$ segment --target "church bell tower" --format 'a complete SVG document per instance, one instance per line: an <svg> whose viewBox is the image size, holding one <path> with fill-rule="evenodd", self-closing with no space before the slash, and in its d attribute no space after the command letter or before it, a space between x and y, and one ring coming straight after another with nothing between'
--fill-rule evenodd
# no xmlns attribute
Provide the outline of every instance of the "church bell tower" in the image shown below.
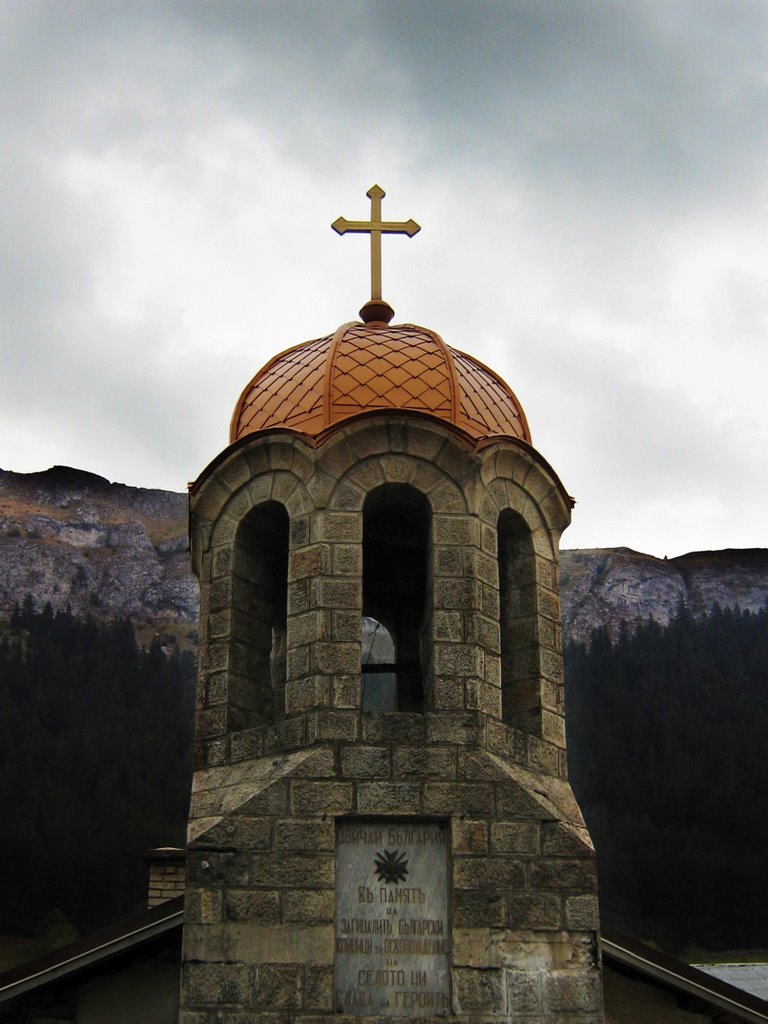
<svg viewBox="0 0 768 1024"><path fill-rule="evenodd" d="M390 323L394 312L381 296L381 234L416 234L418 224L381 221L382 190L373 186L370 221L335 221L335 231L371 234L372 296L356 321L276 355L246 386L234 410L229 444L190 488L192 562L202 589L195 771L189 824L181 1008L182 1024L269 1021L273 1024L409 1017L487 1021L602 1022L594 851L567 779L557 545L573 504L556 474L533 446L525 414L513 391L494 372L423 326Z"/></svg>

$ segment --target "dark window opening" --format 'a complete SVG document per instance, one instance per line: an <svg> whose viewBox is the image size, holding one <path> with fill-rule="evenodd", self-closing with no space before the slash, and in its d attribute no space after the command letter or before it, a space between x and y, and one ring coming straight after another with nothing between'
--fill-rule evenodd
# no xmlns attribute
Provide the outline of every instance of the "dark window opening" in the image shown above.
<svg viewBox="0 0 768 1024"><path fill-rule="evenodd" d="M535 575L535 558L530 530L520 515L510 510L504 510L498 520L498 539L502 699L502 716L504 721L526 731L533 732L540 713Z"/></svg>
<svg viewBox="0 0 768 1024"><path fill-rule="evenodd" d="M382 661L374 668L366 664L365 617L363 629L363 681L362 710L367 711L381 710L414 711L423 711L424 677L421 645L425 619L430 512L428 502L422 494L408 485L386 484L369 493L364 505L363 558L363 614L389 636L392 646L391 662Z"/></svg>
<svg viewBox="0 0 768 1024"><path fill-rule="evenodd" d="M289 519L285 508L276 502L270 501L256 507L242 521L236 535L233 570L232 653L229 676L230 705L240 712L240 728L269 722L283 713L286 672L286 635Z"/></svg>

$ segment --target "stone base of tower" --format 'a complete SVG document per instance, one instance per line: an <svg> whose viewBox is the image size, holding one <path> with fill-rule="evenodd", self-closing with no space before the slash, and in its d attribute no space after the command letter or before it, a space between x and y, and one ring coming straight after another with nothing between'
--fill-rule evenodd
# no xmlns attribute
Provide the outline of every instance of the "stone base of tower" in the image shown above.
<svg viewBox="0 0 768 1024"><path fill-rule="evenodd" d="M458 1017L468 1021L601 1022L602 1014L594 853L567 779L557 562L559 534L569 520L569 499L551 469L523 438L477 442L456 426L392 412L341 424L315 445L284 431L247 437L223 453L194 486L191 498L192 556L202 591L195 776L190 818L181 1013L182 1024L267 1022ZM387 634L387 652L372 659L374 638Z"/></svg>
<svg viewBox="0 0 768 1024"><path fill-rule="evenodd" d="M459 1017L468 1021L597 1021L602 1020L594 854L568 782L533 765L539 754L530 739L476 712L452 715L368 715L351 725L330 715L306 715L304 726L321 734L313 744L197 772L190 825L181 1022L191 1024L252 1020L280 1022L388 1016ZM417 903L426 880L412 873L393 884L375 878L361 895L359 879L338 874L339 824L365 828L384 851L425 822L445 826L448 879L447 904ZM341 921L336 910L347 887L360 909ZM434 949L445 953L448 980L436 977ZM408 917L402 894L418 904Z"/></svg>

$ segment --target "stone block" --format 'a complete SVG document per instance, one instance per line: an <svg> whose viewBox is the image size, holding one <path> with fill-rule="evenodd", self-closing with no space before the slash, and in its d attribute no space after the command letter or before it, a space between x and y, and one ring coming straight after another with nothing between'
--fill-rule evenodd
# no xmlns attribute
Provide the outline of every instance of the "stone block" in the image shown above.
<svg viewBox="0 0 768 1024"><path fill-rule="evenodd" d="M331 851L335 850L335 831L333 819L329 818L324 820L312 819L294 819L277 820L275 827L274 845L276 850L298 851L312 851L316 850Z"/></svg>
<svg viewBox="0 0 768 1024"><path fill-rule="evenodd" d="M261 964L256 970L254 993L254 1002L256 1006L267 1011L280 1009L293 1010L301 1008L302 999L302 969L299 965L285 964Z"/></svg>
<svg viewBox="0 0 768 1024"><path fill-rule="evenodd" d="M388 747L352 746L343 748L341 757L342 775L347 778L364 779L380 779L390 777L390 756Z"/></svg>
<svg viewBox="0 0 768 1024"><path fill-rule="evenodd" d="M306 515L298 517L292 518L290 524L290 546L293 551L307 544L310 536L310 517Z"/></svg>
<svg viewBox="0 0 768 1024"><path fill-rule="evenodd" d="M355 462L355 457L346 439L337 435L318 450L318 462L323 471L339 480Z"/></svg>
<svg viewBox="0 0 768 1024"><path fill-rule="evenodd" d="M542 823L542 853L549 857L569 857L574 858L591 857L593 849L587 830L573 825L551 821Z"/></svg>
<svg viewBox="0 0 768 1024"><path fill-rule="evenodd" d="M312 544L291 552L288 561L288 579L292 581L300 580L317 575L328 573L331 567L331 547L327 544Z"/></svg>
<svg viewBox="0 0 768 1024"><path fill-rule="evenodd" d="M461 967L452 971L454 1000L458 1013L477 1013L500 1014L506 1011L506 994L503 982L503 973L500 969Z"/></svg>
<svg viewBox="0 0 768 1024"><path fill-rule="evenodd" d="M491 824L491 852L505 854L509 853L533 855L537 854L539 849L539 822L527 821L502 821Z"/></svg>
<svg viewBox="0 0 768 1024"><path fill-rule="evenodd" d="M492 815L494 811L494 796L493 785L486 783L435 782L429 781L424 784L424 797L423 808L425 814L446 815L456 816L461 815Z"/></svg>
<svg viewBox="0 0 768 1024"><path fill-rule="evenodd" d="M480 606L481 584L475 580L463 578L438 577L434 581L434 601L436 609L453 609L468 611Z"/></svg>
<svg viewBox="0 0 768 1024"><path fill-rule="evenodd" d="M306 730L306 719L302 716L283 720L275 723L264 732L264 753L280 752L305 746L307 741Z"/></svg>
<svg viewBox="0 0 768 1024"><path fill-rule="evenodd" d="M457 547L448 547L440 545L436 545L434 549L434 559L435 575L440 576L452 576L457 577L462 576L464 571L462 553L461 549Z"/></svg>
<svg viewBox="0 0 768 1024"><path fill-rule="evenodd" d="M362 545L334 544L332 552L333 573L337 576L360 576L362 572Z"/></svg>
<svg viewBox="0 0 768 1024"><path fill-rule="evenodd" d="M360 542L362 538L362 517L360 513L333 511L327 510L318 514L316 521L317 536L319 540L338 542Z"/></svg>
<svg viewBox="0 0 768 1024"><path fill-rule="evenodd" d="M550 894L538 894L520 893L509 895L508 900L509 922L510 928L518 930L530 929L557 930L562 927L561 912L561 902L558 896Z"/></svg>
<svg viewBox="0 0 768 1024"><path fill-rule="evenodd" d="M481 546L482 550L494 557L497 557L498 551L498 537L496 529L490 526L483 525L481 528Z"/></svg>
<svg viewBox="0 0 768 1024"><path fill-rule="evenodd" d="M280 919L280 900L279 893L275 890L243 889L229 889L226 893L226 916L229 921L256 923L277 923Z"/></svg>
<svg viewBox="0 0 768 1024"><path fill-rule="evenodd" d="M310 582L310 597L314 607L336 609L345 608L356 609L362 607L362 599L361 580L354 580L346 578L313 578Z"/></svg>
<svg viewBox="0 0 768 1024"><path fill-rule="evenodd" d="M599 915L597 897L592 895L568 896L565 902L565 924L567 928L578 930L593 930L599 928Z"/></svg>
<svg viewBox="0 0 768 1024"><path fill-rule="evenodd" d="M289 679L299 679L309 675L310 653L309 644L298 648L290 647L287 653L287 675Z"/></svg>
<svg viewBox="0 0 768 1024"><path fill-rule="evenodd" d="M493 890L484 891L470 890L456 890L453 895L453 917L454 927L504 927L507 923L507 913L505 897L501 894Z"/></svg>
<svg viewBox="0 0 768 1024"><path fill-rule="evenodd" d="M332 690L333 696L332 703L334 708L349 709L358 708L360 704L360 694L361 680L359 674L351 675L335 675L332 682Z"/></svg>
<svg viewBox="0 0 768 1024"><path fill-rule="evenodd" d="M297 889L286 891L283 895L283 921L287 923L291 922L309 924L324 924L333 923L335 911L335 892L331 889Z"/></svg>
<svg viewBox="0 0 768 1024"><path fill-rule="evenodd" d="M479 854L488 852L489 846L489 827L487 821L468 819L452 818L452 845L454 853Z"/></svg>
<svg viewBox="0 0 768 1024"><path fill-rule="evenodd" d="M249 969L241 964L193 962L187 961L182 967L182 988L185 1004L207 1004L211 1005L234 1004L241 1004L249 1002Z"/></svg>
<svg viewBox="0 0 768 1024"><path fill-rule="evenodd" d="M575 889L584 892L593 892L596 888L596 869L593 861L589 860L557 860L543 861L531 863L531 889Z"/></svg>
<svg viewBox="0 0 768 1024"><path fill-rule="evenodd" d="M477 710L486 715L501 719L502 709L501 692L499 688L489 685L482 680L474 679L467 679L465 689L465 702L467 709Z"/></svg>
<svg viewBox="0 0 768 1024"><path fill-rule="evenodd" d="M330 681L322 676L309 676L302 679L289 679L286 684L285 691L285 709L289 713L322 706L328 706L330 702Z"/></svg>
<svg viewBox="0 0 768 1024"><path fill-rule="evenodd" d="M526 867L522 861L506 857L480 856L455 856L453 866L455 887L459 889L490 889L497 892L504 889L520 890L527 887Z"/></svg>
<svg viewBox="0 0 768 1024"><path fill-rule="evenodd" d="M327 620L327 613L321 610L314 610L290 616L288 620L288 630L289 644L293 648L312 643L312 642L325 639L328 635Z"/></svg>
<svg viewBox="0 0 768 1024"><path fill-rule="evenodd" d="M542 980L542 972L535 969L530 970L510 970L506 972L508 1002L509 1012L519 1014L540 1012L543 1005Z"/></svg>
<svg viewBox="0 0 768 1024"><path fill-rule="evenodd" d="M304 988L304 1008L309 1011L330 1013L333 1009L333 967L308 965L305 969Z"/></svg>
<svg viewBox="0 0 768 1024"><path fill-rule="evenodd" d="M313 712L308 716L307 725L307 738L310 743L321 741L340 740L352 741L357 738L358 722L358 716L355 710L332 709L327 711Z"/></svg>
<svg viewBox="0 0 768 1024"><path fill-rule="evenodd" d="M227 817L218 825L206 832L205 841L207 845L216 846L226 846L243 850L267 849L271 847L272 841L272 817L261 816L255 817L238 814Z"/></svg>
<svg viewBox="0 0 768 1024"><path fill-rule="evenodd" d="M349 480L345 480L340 482L333 492L329 503L335 510L344 511L357 511L361 510L365 496L364 492Z"/></svg>
<svg viewBox="0 0 768 1024"><path fill-rule="evenodd" d="M483 652L479 647L473 644L437 643L435 647L435 671L437 675L460 676L473 676L482 679L483 671Z"/></svg>
<svg viewBox="0 0 768 1024"><path fill-rule="evenodd" d="M378 815L396 812L404 814L417 813L421 811L421 797L419 783L371 782L357 784L357 805L356 809L359 813L374 814Z"/></svg>
<svg viewBox="0 0 768 1024"><path fill-rule="evenodd" d="M468 642L481 644L488 653L500 654L500 635L498 622L475 611L467 620L466 638Z"/></svg>
<svg viewBox="0 0 768 1024"><path fill-rule="evenodd" d="M558 747L549 742L530 736L528 742L528 753L527 762L529 766L552 775L557 775L559 762Z"/></svg>
<svg viewBox="0 0 768 1024"><path fill-rule="evenodd" d="M425 735L425 716L417 713L370 713L362 716L362 730L363 738L368 742L385 742L395 744L410 744L423 742Z"/></svg>
<svg viewBox="0 0 768 1024"><path fill-rule="evenodd" d="M451 779L456 777L456 753L454 749L446 748L411 746L395 747L393 751L393 776L398 777L410 777Z"/></svg>
<svg viewBox="0 0 768 1024"><path fill-rule="evenodd" d="M312 656L315 670L321 673L332 675L337 673L348 674L359 672L361 657L360 641L354 643L346 642L318 642L312 646Z"/></svg>
<svg viewBox="0 0 768 1024"><path fill-rule="evenodd" d="M290 772L294 779L301 778L311 778L315 779L332 778L336 775L334 752L331 747L313 749L310 756L295 764Z"/></svg>
<svg viewBox="0 0 768 1024"><path fill-rule="evenodd" d="M476 746L480 744L483 738L483 725L478 715L472 712L462 714L457 712L441 712L429 713L425 716L428 742L453 743L466 746Z"/></svg>
<svg viewBox="0 0 768 1024"><path fill-rule="evenodd" d="M325 813L329 814L340 813L346 813L351 809L353 801L353 784L348 782L326 781L310 781L296 780L291 782L292 804L295 814Z"/></svg>
<svg viewBox="0 0 768 1024"><path fill-rule="evenodd" d="M310 606L309 591L309 579L300 580L289 582L287 592L287 605L289 615L294 615L307 610Z"/></svg>
<svg viewBox="0 0 768 1024"><path fill-rule="evenodd" d="M466 695L464 679L438 677L434 680L432 688L433 696L433 705L436 710L446 709L453 710L465 709L466 703Z"/></svg>
<svg viewBox="0 0 768 1024"><path fill-rule="evenodd" d="M461 641L465 639L464 633L463 614L459 611L436 611L433 617L432 630L435 641Z"/></svg>
<svg viewBox="0 0 768 1024"><path fill-rule="evenodd" d="M259 883L280 888L304 888L309 886L330 887L334 886L335 860L332 854L322 853L310 855L289 854L281 851L274 854L254 854L251 858L251 874L255 884Z"/></svg>
<svg viewBox="0 0 768 1024"><path fill-rule="evenodd" d="M415 463L412 470L411 479L411 484L424 494L428 494L430 490L445 479L444 474L439 470L428 462L420 461Z"/></svg>
<svg viewBox="0 0 768 1024"><path fill-rule="evenodd" d="M602 1003L602 996L599 973L595 971L589 973L564 970L551 972L546 978L545 983L546 1005L548 1009L558 1012L578 1011L585 1012L594 1012L600 1010Z"/></svg>
<svg viewBox="0 0 768 1024"><path fill-rule="evenodd" d="M379 463L386 481L389 483L409 483L411 479L414 468L414 464L412 460L396 454L388 453L379 456Z"/></svg>

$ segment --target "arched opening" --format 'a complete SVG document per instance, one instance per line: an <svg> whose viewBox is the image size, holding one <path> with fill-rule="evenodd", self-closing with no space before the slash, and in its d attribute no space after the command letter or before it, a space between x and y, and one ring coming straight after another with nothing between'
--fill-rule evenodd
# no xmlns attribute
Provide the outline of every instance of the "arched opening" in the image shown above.
<svg viewBox="0 0 768 1024"><path fill-rule="evenodd" d="M422 711L424 698L424 662L422 648L422 635L425 630L430 511L426 498L413 487L403 484L384 484L367 495L363 510L363 616L375 621L368 634L370 639L377 622L382 640L378 641L382 648L385 632L391 640L391 662L381 661L375 670L365 664L367 644L364 625L363 638L363 711L382 710L381 703L387 703L386 711Z"/></svg>
<svg viewBox="0 0 768 1024"><path fill-rule="evenodd" d="M539 690L538 647L536 605L535 559L530 529L519 514L508 509L501 512L498 522L498 558L499 562L502 714L504 721L531 733L540 715L541 698Z"/></svg>
<svg viewBox="0 0 768 1024"><path fill-rule="evenodd" d="M236 534L233 564L232 648L230 662L230 703L241 712L240 729L267 723L283 713L286 672L286 644L289 520L285 508L277 502L270 501L257 506L243 519Z"/></svg>

